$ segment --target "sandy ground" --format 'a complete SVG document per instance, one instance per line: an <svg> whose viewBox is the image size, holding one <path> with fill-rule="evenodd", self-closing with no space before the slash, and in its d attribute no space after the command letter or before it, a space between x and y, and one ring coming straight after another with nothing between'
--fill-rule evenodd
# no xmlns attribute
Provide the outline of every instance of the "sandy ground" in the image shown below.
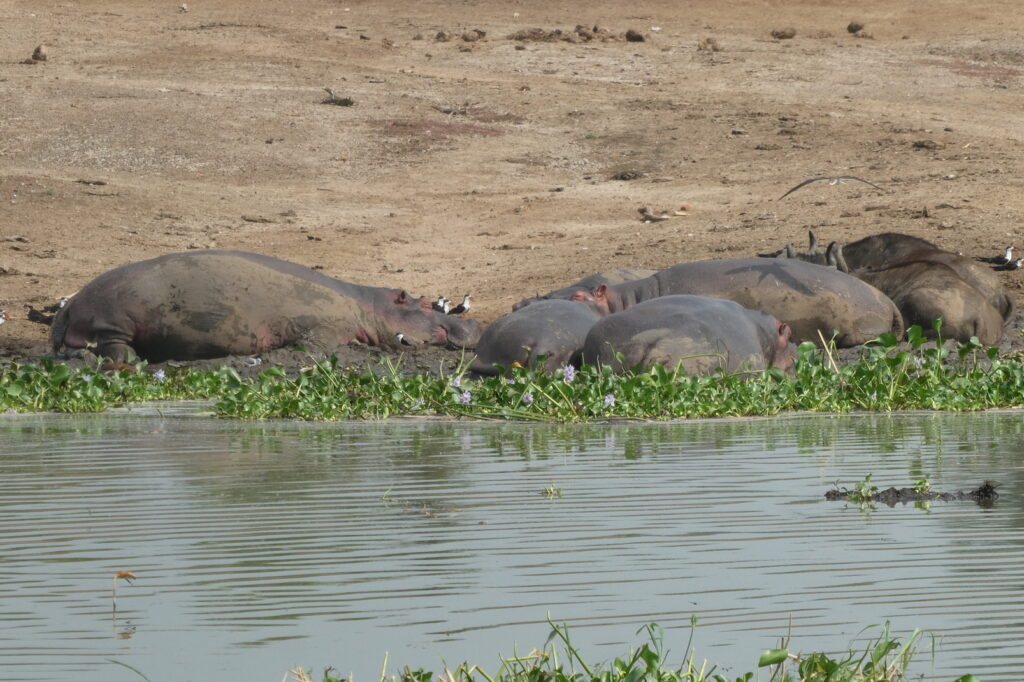
<svg viewBox="0 0 1024 682"><path fill-rule="evenodd" d="M2 355L45 354L47 327L27 321L22 304L48 305L113 266L192 248L241 248L290 259L357 283L403 287L418 295L475 295L474 317L488 323L525 295L556 288L586 274L625 265L656 268L703 258L748 256L804 240L810 227L826 242L893 230L921 236L968 255L993 255L1015 241L1024 210L1024 16L1016 0L901 2L889 0L840 1L550 2L346 0L174 2L11 0L0 6L0 302L11 317L0 329ZM879 185L816 183L777 201L793 184L818 175L856 175ZM1024 271L1002 273L1021 308ZM640 207L674 215L663 222L642 223ZM326 87L352 105L325 104ZM29 59L37 45L45 45L46 61ZM796 36L778 40L771 32L789 28ZM627 29L642 35L642 43L624 39Z"/></svg>

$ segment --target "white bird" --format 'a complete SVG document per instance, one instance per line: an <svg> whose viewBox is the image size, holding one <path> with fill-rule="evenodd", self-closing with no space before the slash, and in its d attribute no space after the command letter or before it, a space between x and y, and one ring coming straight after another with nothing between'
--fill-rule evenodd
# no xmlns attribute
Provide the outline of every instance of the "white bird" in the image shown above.
<svg viewBox="0 0 1024 682"><path fill-rule="evenodd" d="M797 190L810 184L821 181L827 181L830 186L842 184L848 180L854 180L871 186L879 190L884 192L885 190L877 185L866 180L853 176L840 176L836 177L820 176L805 180L789 190L778 199L780 200Z"/></svg>
<svg viewBox="0 0 1024 682"><path fill-rule="evenodd" d="M1024 265L1024 258L1018 258L1018 259L1011 261L993 268L994 270L1003 271L1007 271L1021 269Z"/></svg>
<svg viewBox="0 0 1024 682"><path fill-rule="evenodd" d="M439 296L437 301L432 304L433 310L447 314L450 310L451 304L450 300L442 295Z"/></svg>
<svg viewBox="0 0 1024 682"><path fill-rule="evenodd" d="M1015 246L1007 246L1004 254L991 257L977 257L976 260L988 263L1000 265L1005 265L1011 263L1018 250Z"/></svg>
<svg viewBox="0 0 1024 682"><path fill-rule="evenodd" d="M0 310L0 325L4 324L6 322L8 315L7 317L7 312L4 310Z"/></svg>
<svg viewBox="0 0 1024 682"><path fill-rule="evenodd" d="M469 294L465 294L462 303L455 307L447 311L447 314L462 314L469 311L473 297Z"/></svg>

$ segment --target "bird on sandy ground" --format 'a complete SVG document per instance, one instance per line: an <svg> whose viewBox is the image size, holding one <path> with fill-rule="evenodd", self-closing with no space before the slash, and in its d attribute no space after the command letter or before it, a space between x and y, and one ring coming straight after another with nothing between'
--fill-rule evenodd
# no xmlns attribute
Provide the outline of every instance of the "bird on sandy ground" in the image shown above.
<svg viewBox="0 0 1024 682"><path fill-rule="evenodd" d="M1005 265L1010 263L1014 260L1014 256L1019 250L1013 245L1006 247L1004 254L991 257L976 257L976 260L997 265Z"/></svg>
<svg viewBox="0 0 1024 682"><path fill-rule="evenodd" d="M7 312L4 310L0 310L0 325L4 324L6 322L7 318Z"/></svg>
<svg viewBox="0 0 1024 682"><path fill-rule="evenodd" d="M820 176L805 180L797 185L790 189L777 200L780 200L792 193L812 183L823 181L827 181L830 186L842 184L846 181L851 180L860 182L871 186L879 190L884 192L885 190L877 185L861 178L853 176L840 176L836 177Z"/></svg>
<svg viewBox="0 0 1024 682"><path fill-rule="evenodd" d="M469 311L473 297L469 294L465 294L462 303L449 310L448 313L454 315L463 314Z"/></svg>
<svg viewBox="0 0 1024 682"><path fill-rule="evenodd" d="M996 266L992 269L999 271L1008 271L1021 269L1024 265L1024 258L1019 258L1005 264Z"/></svg>
<svg viewBox="0 0 1024 682"><path fill-rule="evenodd" d="M449 313L451 306L451 301L442 295L441 294L436 302L432 303L432 308L433 310L447 314Z"/></svg>
<svg viewBox="0 0 1024 682"><path fill-rule="evenodd" d="M36 309L31 305L27 304L24 305L29 321L48 325L52 325L54 317L54 315L48 315Z"/></svg>

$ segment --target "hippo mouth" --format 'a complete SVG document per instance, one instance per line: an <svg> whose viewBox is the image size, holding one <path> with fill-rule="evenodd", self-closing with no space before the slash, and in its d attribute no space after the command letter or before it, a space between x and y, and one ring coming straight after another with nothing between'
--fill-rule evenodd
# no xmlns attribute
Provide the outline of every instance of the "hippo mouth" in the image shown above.
<svg viewBox="0 0 1024 682"><path fill-rule="evenodd" d="M473 347L479 339L481 332L480 325L476 320L456 318L454 316L440 324L434 335L438 343L452 347L460 348Z"/></svg>

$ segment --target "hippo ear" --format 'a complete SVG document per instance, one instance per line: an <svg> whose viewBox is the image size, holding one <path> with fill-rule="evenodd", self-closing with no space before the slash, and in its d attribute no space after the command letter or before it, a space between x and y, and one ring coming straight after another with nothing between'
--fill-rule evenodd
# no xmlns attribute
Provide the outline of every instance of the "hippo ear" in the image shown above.
<svg viewBox="0 0 1024 682"><path fill-rule="evenodd" d="M607 292L608 288L607 285L602 283L597 287L593 290L593 298L601 302L607 302Z"/></svg>

